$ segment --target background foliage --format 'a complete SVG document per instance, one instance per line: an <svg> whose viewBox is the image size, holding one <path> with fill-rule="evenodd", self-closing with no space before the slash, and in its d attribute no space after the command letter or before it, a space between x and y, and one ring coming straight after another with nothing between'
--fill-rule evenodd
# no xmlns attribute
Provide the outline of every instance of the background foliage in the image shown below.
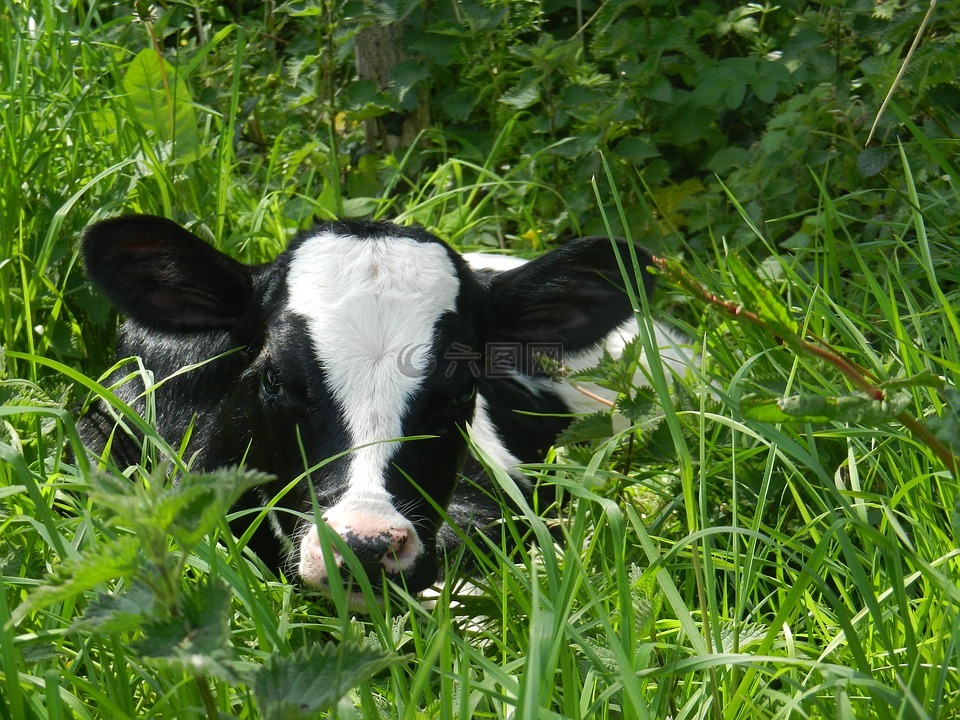
<svg viewBox="0 0 960 720"><path fill-rule="evenodd" d="M960 706L956 480L935 448L958 448L958 207L960 5L937 3L902 77L896 79L930 4L864 0L769 5L730 2L506 0L114 3L33 0L0 4L0 458L0 717L287 717L325 713L346 717L949 717ZM527 521L544 541L517 559L479 551L485 593L450 603L451 584L433 608L408 597L356 619L342 600L319 605L241 553L215 512L256 478L245 474L189 475L172 488L150 461L122 476L86 466L72 423L109 362L116 320L77 267L76 240L89 221L121 212L150 212L172 217L245 262L268 260L316 216L367 215L422 223L458 247L530 254L577 233L628 234L678 262L666 267L655 309L704 349L705 367L677 386L654 374L654 393L633 386L632 368L606 364L591 376L616 388L630 429L613 437L609 418L588 418L563 440L561 463L531 470L572 497L556 548L535 516ZM406 57L385 89L356 78L352 61L359 31L376 24L400 24ZM417 103L429 101L433 122L415 147L391 153L367 143L362 122L372 116L399 123ZM883 392L881 403L824 357L824 348L848 359L857 375ZM890 87L896 88L869 144L866 139Z"/></svg>

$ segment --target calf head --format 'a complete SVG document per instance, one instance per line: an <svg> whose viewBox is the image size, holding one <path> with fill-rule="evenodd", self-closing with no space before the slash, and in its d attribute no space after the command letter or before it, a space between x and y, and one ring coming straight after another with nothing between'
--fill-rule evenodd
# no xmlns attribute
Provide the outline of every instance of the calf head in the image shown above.
<svg viewBox="0 0 960 720"><path fill-rule="evenodd" d="M311 520L314 499L325 523L351 548L376 586L384 576L418 592L436 580L439 510L450 503L467 447L463 432L474 416L478 394L505 380L484 374L486 350L505 343L522 351L529 343L549 343L573 354L596 344L632 314L611 242L598 238L579 239L518 268L498 273L472 271L459 255L426 231L384 223L326 222L300 234L274 262L250 266L234 261L170 220L134 215L96 223L84 233L83 252L88 276L127 318L118 337L117 357L136 355L160 378L171 377L155 393L158 430L173 443L192 427L189 451L196 470L243 463L276 476L266 496L300 476L307 478L285 494L273 514L274 531L292 540L297 571L305 583L322 588L329 583L329 563L343 560L335 550L324 551L321 533ZM84 438L95 447L110 431L101 419L85 419ZM254 548L267 562L279 562L280 541L261 537ZM121 391L131 400L143 389L132 387ZM178 373L181 368L199 363L193 371ZM620 245L629 267L628 247Z"/></svg>

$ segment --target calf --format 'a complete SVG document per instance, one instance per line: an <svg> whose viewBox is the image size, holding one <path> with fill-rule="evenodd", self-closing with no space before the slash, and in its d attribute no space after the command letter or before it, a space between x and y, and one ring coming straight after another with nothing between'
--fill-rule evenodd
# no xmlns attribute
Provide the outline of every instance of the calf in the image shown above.
<svg viewBox="0 0 960 720"><path fill-rule="evenodd" d="M471 485L457 483L468 451L464 434L469 424L483 453L505 466L540 461L583 398L548 373L537 358L561 353L566 364L590 364L602 342L634 319L612 243L604 238L577 239L527 264L472 256L477 268L424 229L369 222L326 222L298 235L273 262L248 267L219 252L177 224L159 217L129 216L96 223L83 236L83 254L88 277L127 318L119 330L116 357L138 356L162 385L153 391L158 432L175 444L193 427L187 451L196 470L243 464L278 478L245 502L255 508L308 469L333 457L285 496L270 518L275 534L292 541L295 565L304 583L321 588L330 583L319 531L309 517L314 493L324 521L353 550L377 589L386 577L417 593L437 580L438 557L457 536L441 527L440 508L457 524L482 528L499 517L500 507ZM85 444L101 452L112 436L113 458L122 464L139 460L136 440L118 436L110 409L96 403L80 424ZM280 565L284 542L261 532L251 543L267 564ZM120 387L120 397L142 408L144 387L138 379ZM646 272L628 281L649 293L654 279ZM619 252L630 266L629 248L620 242ZM641 267L649 264L649 255L637 249Z"/></svg>

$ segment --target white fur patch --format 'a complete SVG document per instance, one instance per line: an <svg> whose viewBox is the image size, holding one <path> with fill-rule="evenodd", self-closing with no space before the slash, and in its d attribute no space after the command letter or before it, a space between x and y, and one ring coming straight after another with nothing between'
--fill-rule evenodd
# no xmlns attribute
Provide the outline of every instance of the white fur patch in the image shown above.
<svg viewBox="0 0 960 720"><path fill-rule="evenodd" d="M530 391L540 395L550 394L558 397L572 413L590 413L610 407L617 398L616 393L591 383L580 383L558 382L550 378L517 376L513 380L523 383ZM480 394L477 399L477 407L471 426L471 437L479 449L491 460L522 482L530 482L516 467L522 463L508 450L489 414L486 399ZM625 347L639 334L638 320L632 316L611 332L599 343L580 352L562 358L565 371L571 373L597 365L605 349L613 358L620 358ZM663 370L668 379L674 375L682 376L698 364L695 351L674 331L655 321L652 324L652 340L658 349ZM526 260L510 256L479 253L471 253L463 255L473 270L489 270L503 272L522 266ZM649 363L645 358L634 377L636 387L650 386ZM625 420L618 415L615 419L615 426L618 430L626 428Z"/></svg>
<svg viewBox="0 0 960 720"><path fill-rule="evenodd" d="M476 408L470 429L470 437L483 455L503 469L514 474L515 479L521 482L524 487L529 487L530 483L527 477L516 471L516 467L521 464L520 460L509 451L500 435L489 414L486 398L482 394L477 396Z"/></svg>
<svg viewBox="0 0 960 720"><path fill-rule="evenodd" d="M401 237L360 238L324 232L306 240L293 254L288 275L289 308L306 319L308 330L332 393L341 410L353 447L360 447L350 457L346 493L340 504L390 504L384 485L388 463L400 446L389 441L402 436L402 420L410 401L423 380L415 371L428 365L437 322L444 313L455 309L461 283L445 247Z"/></svg>
<svg viewBox="0 0 960 720"><path fill-rule="evenodd" d="M696 354L691 346L682 339L678 333L660 323L653 321L651 342L657 347L663 371L668 380L675 376L683 377L691 368L697 365ZM614 358L621 357L624 349L639 333L637 318L629 318L596 346L570 356L563 356L563 364L566 371L571 373L594 366L599 362L604 349ZM576 412L594 412L601 407L597 402L581 392L568 383L564 383L560 394L566 405ZM650 360L644 357L632 380L636 387L650 386ZM576 383L580 387L610 403L616 400L616 393L590 383Z"/></svg>
<svg viewBox="0 0 960 720"><path fill-rule="evenodd" d="M478 252L464 254L463 256L473 270L490 270L498 272L502 272L520 267L528 261L514 256L491 254Z"/></svg>

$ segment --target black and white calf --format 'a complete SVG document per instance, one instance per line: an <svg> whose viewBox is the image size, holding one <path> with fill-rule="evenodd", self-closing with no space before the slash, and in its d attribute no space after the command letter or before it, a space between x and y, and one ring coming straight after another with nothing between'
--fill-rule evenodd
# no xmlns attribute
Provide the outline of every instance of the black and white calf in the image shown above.
<svg viewBox="0 0 960 720"><path fill-rule="evenodd" d="M326 222L300 234L274 262L247 267L216 250L174 222L156 217L131 215L91 225L82 240L87 276L127 318L120 330L116 357L138 356L161 384L154 394L158 430L174 445L193 427L187 453L195 470L241 464L268 472L278 479L242 502L254 508L320 461L342 454L285 496L273 515L275 532L293 541L296 566L304 583L322 588L329 582L320 535L310 518L313 488L325 523L347 542L377 587L385 575L416 593L437 580L439 554L456 536L442 526L435 505L446 510L452 522L480 528L498 519L499 507L472 486L457 484L467 453L467 427L484 453L503 466L539 461L585 398L529 360L537 351L562 352L565 364L591 365L602 343L635 332L633 314L611 242L600 237L575 240L529 263L470 256L477 268L425 230L382 223ZM101 451L112 436L113 459L131 464L141 457L135 440L121 437L107 408L97 404L82 420L81 433L90 448ZM279 565L285 544L268 533L252 543L264 561ZM142 407L143 384L135 380L120 388L120 397ZM649 293L653 278L644 273L630 281ZM619 248L629 266L628 247ZM643 265L650 257L638 250Z"/></svg>

